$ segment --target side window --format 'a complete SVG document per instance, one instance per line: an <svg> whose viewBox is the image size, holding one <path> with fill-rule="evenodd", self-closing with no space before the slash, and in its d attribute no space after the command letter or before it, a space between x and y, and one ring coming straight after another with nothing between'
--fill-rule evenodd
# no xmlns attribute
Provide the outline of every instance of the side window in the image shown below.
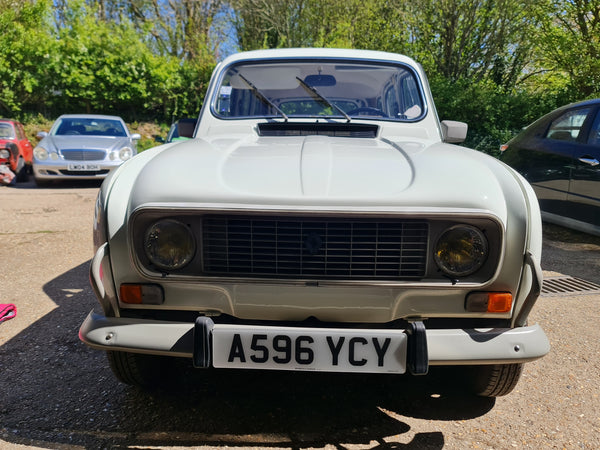
<svg viewBox="0 0 600 450"><path fill-rule="evenodd" d="M590 134L588 140L588 144L598 146L600 146L600 111L598 111L595 119L590 131Z"/></svg>
<svg viewBox="0 0 600 450"><path fill-rule="evenodd" d="M24 130L20 124L17 124L15 128L16 130L17 139L19 140L23 140L25 139L25 135Z"/></svg>
<svg viewBox="0 0 600 450"><path fill-rule="evenodd" d="M401 87L403 106L402 104L404 117L411 120L421 115L423 111L417 83L414 77L412 75L404 77L401 82Z"/></svg>
<svg viewBox="0 0 600 450"><path fill-rule="evenodd" d="M549 139L567 141L575 141L579 136L582 127L592 108L583 108L581 109L571 110L564 113L552 122L548 130L546 137Z"/></svg>

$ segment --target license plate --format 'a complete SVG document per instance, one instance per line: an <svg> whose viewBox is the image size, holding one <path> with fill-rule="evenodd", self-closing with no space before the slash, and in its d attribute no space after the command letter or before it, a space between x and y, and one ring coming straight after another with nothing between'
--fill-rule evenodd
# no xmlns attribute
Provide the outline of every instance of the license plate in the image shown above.
<svg viewBox="0 0 600 450"><path fill-rule="evenodd" d="M404 373L406 369L407 335L401 330L334 329L324 328L257 327L229 325L215 325L213 332L213 366L217 368L237 368L339 372L388 373Z"/></svg>
<svg viewBox="0 0 600 450"><path fill-rule="evenodd" d="M96 164L69 164L68 166L68 170L73 171L96 171L100 170L100 166Z"/></svg>

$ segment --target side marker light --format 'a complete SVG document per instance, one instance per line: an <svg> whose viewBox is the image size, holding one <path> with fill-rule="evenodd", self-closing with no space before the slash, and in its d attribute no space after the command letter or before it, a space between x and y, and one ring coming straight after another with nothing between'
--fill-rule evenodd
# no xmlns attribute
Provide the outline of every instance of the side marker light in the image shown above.
<svg viewBox="0 0 600 450"><path fill-rule="evenodd" d="M513 298L511 293L501 292L472 292L466 297L465 309L469 312L505 313L511 311Z"/></svg>

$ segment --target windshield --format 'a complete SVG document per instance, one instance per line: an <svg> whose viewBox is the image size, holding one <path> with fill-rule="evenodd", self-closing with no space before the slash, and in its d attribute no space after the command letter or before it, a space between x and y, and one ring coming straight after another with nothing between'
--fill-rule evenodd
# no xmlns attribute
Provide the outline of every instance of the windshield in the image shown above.
<svg viewBox="0 0 600 450"><path fill-rule="evenodd" d="M402 65L383 64L355 61L334 61L330 60L312 61L285 60L265 63L241 63L230 66L222 79L213 103L213 112L220 118L276 117L286 119L296 117L312 118L329 117L350 120L354 117L402 121L420 119L425 112L418 80L412 70Z"/></svg>
<svg viewBox="0 0 600 450"><path fill-rule="evenodd" d="M127 137L127 134L123 125L119 120L107 119L85 118L62 118L54 125L51 135L73 135L96 136Z"/></svg>
<svg viewBox="0 0 600 450"><path fill-rule="evenodd" d="M0 123L0 138L7 139L14 139L15 136L14 133L13 127L8 123Z"/></svg>

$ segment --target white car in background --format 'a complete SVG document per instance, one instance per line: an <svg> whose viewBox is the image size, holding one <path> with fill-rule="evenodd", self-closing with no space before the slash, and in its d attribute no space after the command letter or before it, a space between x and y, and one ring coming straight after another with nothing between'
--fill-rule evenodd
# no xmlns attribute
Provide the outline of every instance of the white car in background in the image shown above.
<svg viewBox="0 0 600 450"><path fill-rule="evenodd" d="M313 371L426 374L430 365L463 365L465 388L481 396L507 395L517 383L524 363L541 357L549 351L549 342L541 327L526 320L540 292L542 234L539 208L532 188L518 173L490 156L455 145L466 137L466 124L439 120L422 66L402 55L368 51L325 49L284 49L242 53L227 58L215 69L193 139L149 149L116 170L104 181L97 199L91 279L102 310L91 312L80 328L80 338L94 348L107 351L110 366L119 380L139 387L166 384L173 357L186 358L199 368L300 370Z"/></svg>
<svg viewBox="0 0 600 450"><path fill-rule="evenodd" d="M33 170L36 182L41 186L55 180L78 180L103 179L113 170L136 154L136 141L140 139L140 134L130 134L124 121L119 116L95 115L80 115L71 114L60 116L54 123L49 133L44 132L38 133L38 138L42 139L34 149Z"/></svg>

